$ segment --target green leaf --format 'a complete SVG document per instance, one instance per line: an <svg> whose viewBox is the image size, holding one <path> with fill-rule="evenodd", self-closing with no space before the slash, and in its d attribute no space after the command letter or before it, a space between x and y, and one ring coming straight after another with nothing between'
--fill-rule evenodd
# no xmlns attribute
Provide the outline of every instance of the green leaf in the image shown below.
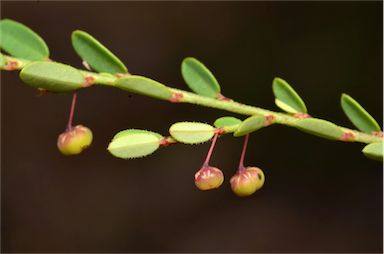
<svg viewBox="0 0 384 254"><path fill-rule="evenodd" d="M116 80L115 86L121 89L134 93L136 93L160 99L167 100L171 98L172 94L171 90L162 84L158 82L148 78L140 76L130 75L129 76L122 78Z"/></svg>
<svg viewBox="0 0 384 254"><path fill-rule="evenodd" d="M105 72L114 74L119 73L127 73L128 71L125 65L110 51L103 45L92 36L84 31L77 30L73 32L71 37L73 46L78 55L85 61L95 70L99 72Z"/></svg>
<svg viewBox="0 0 384 254"><path fill-rule="evenodd" d="M157 133L151 131L138 129L126 129L121 131L116 134L115 135L112 140L123 137L127 135L136 134L151 134L157 136L160 140L163 139L163 136Z"/></svg>
<svg viewBox="0 0 384 254"><path fill-rule="evenodd" d="M230 117L226 116L227 117L221 117L215 120L214 125L217 128L232 127L238 125L242 122L240 119L234 117Z"/></svg>
<svg viewBox="0 0 384 254"><path fill-rule="evenodd" d="M237 137L243 136L250 133L255 131L263 127L264 127L265 117L260 115L254 115L256 116L252 116L246 119L242 122L234 133L234 136Z"/></svg>
<svg viewBox="0 0 384 254"><path fill-rule="evenodd" d="M375 142L377 143L373 143L366 145L362 151L366 157L374 160L383 161L383 142Z"/></svg>
<svg viewBox="0 0 384 254"><path fill-rule="evenodd" d="M272 84L273 91L275 98L275 104L281 109L289 113L307 113L307 109L303 101L300 97L290 85L285 81L279 78L275 78L273 81L273 86Z"/></svg>
<svg viewBox="0 0 384 254"><path fill-rule="evenodd" d="M0 68L2 68L5 64L6 63L3 55L0 53Z"/></svg>
<svg viewBox="0 0 384 254"><path fill-rule="evenodd" d="M169 131L172 137L176 140L182 143L191 144L196 144L205 142L210 140L213 136L215 131L214 127L208 124L195 122L179 122L174 124L170 127Z"/></svg>
<svg viewBox="0 0 384 254"><path fill-rule="evenodd" d="M83 83L84 79L83 75L76 69L70 66L54 62L38 61L37 62L33 62L25 66L20 73L20 77L22 81L29 85L33 87L47 90L51 92L67 92L75 90L81 88Z"/></svg>
<svg viewBox="0 0 384 254"><path fill-rule="evenodd" d="M353 98L346 94L342 94L341 99L341 106L344 112L352 123L360 130L367 133L371 133L374 131L380 131L381 129L379 125L371 115L356 101Z"/></svg>
<svg viewBox="0 0 384 254"><path fill-rule="evenodd" d="M136 131L127 132L116 137L112 140L108 147L108 151L114 156L120 158L126 159L142 157L146 156L151 154L159 148L161 138L157 135L146 131L144 132L140 132L136 130Z"/></svg>
<svg viewBox="0 0 384 254"><path fill-rule="evenodd" d="M8 19L4 19L0 21L0 47L11 55L16 57L21 58L28 60L43 60L49 58L49 50L46 44L41 37L29 28L22 24L18 22Z"/></svg>
<svg viewBox="0 0 384 254"><path fill-rule="evenodd" d="M296 127L299 129L305 132L324 138L332 140L338 140L342 137L343 133L342 129L336 125L328 121L320 119L308 118L304 119L297 120Z"/></svg>
<svg viewBox="0 0 384 254"><path fill-rule="evenodd" d="M184 59L182 63L181 68L182 75L185 81L191 90L200 95L215 98L220 94L220 86L216 79L210 71L200 62L197 59L190 57Z"/></svg>

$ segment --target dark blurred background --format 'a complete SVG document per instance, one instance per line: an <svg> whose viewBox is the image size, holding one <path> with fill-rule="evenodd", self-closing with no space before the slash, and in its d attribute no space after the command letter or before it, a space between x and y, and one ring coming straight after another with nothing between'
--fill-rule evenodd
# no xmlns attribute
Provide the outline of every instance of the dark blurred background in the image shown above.
<svg viewBox="0 0 384 254"><path fill-rule="evenodd" d="M2 125L2 219L1 228L2 252L382 252L383 178L382 164L365 158L361 152L364 144L335 142L318 138L284 126L271 126L252 135L245 163L262 168L267 176L264 188L248 198L238 198L230 191L229 178L235 173L243 140L227 136L220 138L211 163L224 171L226 180L221 189L207 192L198 191L194 185L194 174L202 163L210 144L195 146L177 145L162 149L147 158L125 161L112 156L105 150L113 135L120 130L128 128L148 129L165 134L172 123L185 120L212 122L220 116L236 114L190 105L172 104L106 87L95 87L80 91L74 123L89 126L94 132L94 144L80 156L63 157L56 148L56 138L65 128L71 100L71 94L38 96L36 91L24 85L15 72L2 72L1 81ZM345 126L352 127L339 105L340 93L346 92L360 102L378 121L382 123L382 58L383 54L382 27L382 2L42 2L7 2L1 1L1 15L24 23L42 36L50 47L52 59L82 68L81 61L71 48L70 37L72 30L81 29L91 33L123 60L131 73L144 75L181 89L187 89L180 74L180 63L184 57L194 56L207 65L221 83L224 95L245 103L277 110L271 89L272 79L277 76L284 78L294 87L306 102L310 114Z"/></svg>

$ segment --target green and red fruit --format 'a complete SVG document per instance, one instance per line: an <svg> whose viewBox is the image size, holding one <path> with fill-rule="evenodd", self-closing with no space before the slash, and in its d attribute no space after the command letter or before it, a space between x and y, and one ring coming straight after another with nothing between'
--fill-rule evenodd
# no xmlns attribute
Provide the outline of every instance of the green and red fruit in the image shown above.
<svg viewBox="0 0 384 254"><path fill-rule="evenodd" d="M251 195L263 186L265 179L263 171L260 168L256 167L248 167L238 170L237 172L230 180L231 187L234 193L237 195L242 197Z"/></svg>
<svg viewBox="0 0 384 254"><path fill-rule="evenodd" d="M89 146L91 145L93 137L92 133L90 129L86 127L81 125L76 125L78 126L73 127L70 129L59 135L57 142L57 146L60 152L65 155L75 155L80 153Z"/></svg>
<svg viewBox="0 0 384 254"><path fill-rule="evenodd" d="M224 176L221 170L215 167L207 166L203 166L195 175L195 184L198 189L203 190L209 190L217 188L221 186L224 180Z"/></svg>

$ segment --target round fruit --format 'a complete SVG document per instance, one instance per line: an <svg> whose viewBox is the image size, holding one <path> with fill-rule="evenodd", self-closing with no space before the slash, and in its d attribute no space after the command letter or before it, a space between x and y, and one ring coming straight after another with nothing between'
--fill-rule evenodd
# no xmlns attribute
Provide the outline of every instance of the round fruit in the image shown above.
<svg viewBox="0 0 384 254"><path fill-rule="evenodd" d="M256 167L248 167L238 171L230 180L231 187L234 193L239 196L248 196L252 194L262 187L264 183L265 179L263 171L260 168Z"/></svg>
<svg viewBox="0 0 384 254"><path fill-rule="evenodd" d="M81 125L78 125L59 135L57 143L57 146L61 153L65 155L73 155L78 154L80 153L92 143L93 136L91 131L90 129L86 127Z"/></svg>
<svg viewBox="0 0 384 254"><path fill-rule="evenodd" d="M215 167L207 166L205 166L200 169L195 175L195 186L201 190L209 190L217 188L223 183L224 179L224 178L223 174L221 170Z"/></svg>

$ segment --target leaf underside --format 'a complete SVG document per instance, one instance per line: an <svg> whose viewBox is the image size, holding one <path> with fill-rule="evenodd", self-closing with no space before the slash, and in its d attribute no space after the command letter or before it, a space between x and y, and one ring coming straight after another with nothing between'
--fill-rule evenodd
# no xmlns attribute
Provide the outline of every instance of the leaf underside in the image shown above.
<svg viewBox="0 0 384 254"><path fill-rule="evenodd" d="M256 116L252 116L246 119L242 122L234 133L234 136L237 137L243 136L250 133L255 131L263 127L264 127L265 116L258 115Z"/></svg>
<svg viewBox="0 0 384 254"><path fill-rule="evenodd" d="M208 141L213 137L214 133L214 127L208 124L195 122L179 122L174 124L170 127L169 131L172 137L179 142L189 144L195 144L202 143Z"/></svg>
<svg viewBox="0 0 384 254"><path fill-rule="evenodd" d="M239 119L234 117L224 116L226 117L221 117L215 120L214 125L216 128L231 127L237 125L239 125L242 121Z"/></svg>
<svg viewBox="0 0 384 254"><path fill-rule="evenodd" d="M374 131L380 131L381 129L379 125L371 115L355 100L350 96L346 94L342 94L341 99L341 106L344 112L352 123L360 130L367 133L371 133Z"/></svg>
<svg viewBox="0 0 384 254"><path fill-rule="evenodd" d="M343 133L342 129L336 125L328 121L320 119L306 118L308 119L301 119L297 121L296 126L299 129L305 132L324 138L332 140L338 140L342 137Z"/></svg>
<svg viewBox="0 0 384 254"><path fill-rule="evenodd" d="M374 160L383 161L383 142L376 142L378 143L373 143L366 145L362 151L366 157Z"/></svg>
<svg viewBox="0 0 384 254"><path fill-rule="evenodd" d="M129 76L122 78L116 80L115 86L121 89L134 93L136 93L164 100L168 100L171 98L172 94L171 90L162 84L158 82L148 78L140 76L130 75Z"/></svg>
<svg viewBox="0 0 384 254"><path fill-rule="evenodd" d="M83 83L84 78L82 74L76 69L70 66L54 62L38 61L31 63L24 67L20 73L20 77L22 81L29 85L33 87L47 90L51 92L67 92L75 90L81 88Z"/></svg>
<svg viewBox="0 0 384 254"><path fill-rule="evenodd" d="M118 131L120 132L116 133L112 140L123 137L128 135L135 134L151 134L157 136L160 140L161 138L162 140L163 136L157 133L151 131L139 129L125 129L127 130Z"/></svg>
<svg viewBox="0 0 384 254"><path fill-rule="evenodd" d="M159 148L160 142L161 139L156 135L149 133L131 132L133 133L121 135L120 137L114 138L111 142L108 147L108 151L114 156L120 158L127 159L143 157L151 154Z"/></svg>

